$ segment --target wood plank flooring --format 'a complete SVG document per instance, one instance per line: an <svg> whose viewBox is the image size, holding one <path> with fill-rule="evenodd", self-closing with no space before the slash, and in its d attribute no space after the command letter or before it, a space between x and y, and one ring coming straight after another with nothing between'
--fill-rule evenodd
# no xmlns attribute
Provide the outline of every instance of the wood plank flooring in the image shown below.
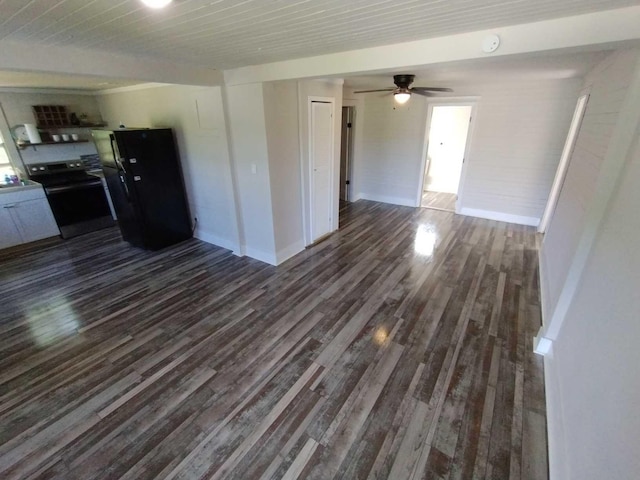
<svg viewBox="0 0 640 480"><path fill-rule="evenodd" d="M541 360L531 352L531 340L540 325L535 229L461 216L452 213L358 201L343 208L340 231L276 268L194 239L159 252L145 252L126 245L114 228L0 256L0 478L7 479L459 479L546 479L546 423Z"/></svg>
<svg viewBox="0 0 640 480"><path fill-rule="evenodd" d="M455 212L455 204L457 197L455 194L440 192L423 191L421 206L425 208Z"/></svg>

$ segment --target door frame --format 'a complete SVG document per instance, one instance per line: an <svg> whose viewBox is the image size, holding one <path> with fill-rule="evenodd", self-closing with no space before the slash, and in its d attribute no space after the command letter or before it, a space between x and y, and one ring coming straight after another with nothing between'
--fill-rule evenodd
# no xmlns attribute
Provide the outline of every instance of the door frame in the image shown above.
<svg viewBox="0 0 640 480"><path fill-rule="evenodd" d="M351 178L353 169L354 137L355 137L354 132L356 107L354 106L343 104L341 110L348 109L349 115L348 119L352 126L347 128L347 139L346 152L345 180L349 182L349 184L343 186L341 183L339 186L339 199L340 197L340 193L343 187L345 187L346 199L345 201L350 202L352 201L352 187L353 183ZM340 171L342 168L342 150L341 148ZM341 142L342 140L342 130L341 132ZM341 119L341 126L342 124L342 117Z"/></svg>
<svg viewBox="0 0 640 480"><path fill-rule="evenodd" d="M335 189L335 129L336 107L336 102L335 97L307 96L307 157L306 161L308 190L305 194L306 203L305 216L307 220L305 223L305 245L310 245L319 239L313 239L313 227L314 223L313 212L314 199L313 178L313 168L312 163L313 159L311 138L313 133L312 124L313 113L312 108L314 102L331 104L331 146L330 150L331 154L329 176L331 180L329 206L331 213L331 232L336 229L337 219L333 218L335 215L336 191L339 197L339 189Z"/></svg>
<svg viewBox="0 0 640 480"><path fill-rule="evenodd" d="M537 229L538 233L545 233L555 210L566 176L574 149L576 144L580 129L588 104L590 93L588 92L579 96L577 102L558 166L545 208Z"/></svg>
<svg viewBox="0 0 640 480"><path fill-rule="evenodd" d="M416 207L421 207L427 163L427 156L429 144L429 136L434 107L439 106L470 106L472 110L470 114L471 118L466 140L462 168L459 181L457 197L455 205L455 213L459 213L461 208L465 182L467 174L473 134L475 126L480 97L472 96L467 96L463 97L446 97L430 98L426 101L428 106L421 163L420 174L416 199Z"/></svg>

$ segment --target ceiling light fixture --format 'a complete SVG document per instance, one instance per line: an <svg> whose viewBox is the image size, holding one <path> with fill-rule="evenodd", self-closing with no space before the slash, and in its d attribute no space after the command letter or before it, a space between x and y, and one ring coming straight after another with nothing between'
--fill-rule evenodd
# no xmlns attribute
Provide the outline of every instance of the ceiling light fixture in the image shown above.
<svg viewBox="0 0 640 480"><path fill-rule="evenodd" d="M399 88L395 90L394 95L394 100L399 104L404 104L408 102L411 96L411 94L408 88Z"/></svg>
<svg viewBox="0 0 640 480"><path fill-rule="evenodd" d="M163 8L170 4L173 0L141 0L144 4L151 8L158 9Z"/></svg>

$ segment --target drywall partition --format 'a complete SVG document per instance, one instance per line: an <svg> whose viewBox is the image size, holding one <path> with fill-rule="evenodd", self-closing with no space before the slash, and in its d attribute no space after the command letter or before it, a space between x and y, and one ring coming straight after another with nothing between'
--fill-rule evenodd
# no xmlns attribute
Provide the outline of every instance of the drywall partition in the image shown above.
<svg viewBox="0 0 640 480"><path fill-rule="evenodd" d="M334 150L333 181L334 187L333 196L335 200L333 205L332 230L338 230L339 210L339 177L342 99L343 81L306 80L298 82L299 122L300 156L302 179L303 212L305 236L305 245L311 244L311 234L309 230L310 207L309 202L309 181L310 177L309 166L309 104L311 97L319 98L332 99L334 103Z"/></svg>
<svg viewBox="0 0 640 480"><path fill-rule="evenodd" d="M273 265L277 265L273 212L271 194L271 186L263 88L261 84L226 87L228 123L230 129L231 147L236 183L236 189L243 231L242 252L249 256Z"/></svg>
<svg viewBox="0 0 640 480"><path fill-rule="evenodd" d="M298 113L298 95L297 82L293 81L264 83L263 88L265 117L269 163L269 173L273 214L276 256L278 265L284 261L304 249L303 212L301 185L301 174Z"/></svg>
<svg viewBox="0 0 640 480"><path fill-rule="evenodd" d="M129 127L169 127L175 130L191 214L198 219L195 237L240 253L240 244L232 182L225 123L220 87L198 87L173 85L143 89L120 89L113 93L105 93L98 96L98 103L103 117L112 128L122 123Z"/></svg>
<svg viewBox="0 0 640 480"><path fill-rule="evenodd" d="M637 342L640 337L640 296L637 291L640 284L640 217L637 210L640 203L640 128L635 134L635 146L629 156L605 215L561 330L554 342L552 354L545 356L545 372L547 387L551 480L565 480L636 479L640 470L640 443L637 436L640 431L640 376L638 372L640 353Z"/></svg>
<svg viewBox="0 0 640 480"><path fill-rule="evenodd" d="M586 217L600 172L600 168L609 147L610 139L619 120L619 113L624 105L626 94L640 55L637 50L615 52L609 55L586 76L582 91L590 96L556 208L545 235L540 254L541 286L543 317L545 324L549 322L555 310L584 227Z"/></svg>
<svg viewBox="0 0 640 480"><path fill-rule="evenodd" d="M454 89L456 97L477 97L478 106L467 159L466 175L463 187L461 213L476 216L532 225L536 225L544 209L570 123L581 82L575 79L516 81L469 84L451 83L447 85ZM365 103L366 108L361 193L363 198L405 205L415 206L420 181L427 109L427 100L415 96L404 106L395 106L392 98L367 93Z"/></svg>

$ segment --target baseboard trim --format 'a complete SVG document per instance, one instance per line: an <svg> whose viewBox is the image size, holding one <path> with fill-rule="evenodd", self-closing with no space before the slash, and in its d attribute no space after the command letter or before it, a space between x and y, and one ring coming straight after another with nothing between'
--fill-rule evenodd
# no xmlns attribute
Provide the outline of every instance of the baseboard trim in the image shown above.
<svg viewBox="0 0 640 480"><path fill-rule="evenodd" d="M357 199L361 199L366 200L403 206L416 207L414 200L398 197L394 197L382 195L371 194L367 194L361 193Z"/></svg>
<svg viewBox="0 0 640 480"><path fill-rule="evenodd" d="M245 255L265 263L275 266L277 266L277 259L275 253L271 253L256 249L248 246L244 246L243 249Z"/></svg>
<svg viewBox="0 0 640 480"><path fill-rule="evenodd" d="M540 218L509 214L501 212L462 207L458 213L463 215L499 221L516 224L531 226L537 227L540 221Z"/></svg>
<svg viewBox="0 0 640 480"><path fill-rule="evenodd" d="M277 266L304 250L304 241L300 240L289 246L279 250L276 255Z"/></svg>
<svg viewBox="0 0 640 480"><path fill-rule="evenodd" d="M239 250L239 245L235 244L232 242L209 232L204 231L198 228L197 227L194 233L194 237L200 240L232 251L234 255L242 256Z"/></svg>

